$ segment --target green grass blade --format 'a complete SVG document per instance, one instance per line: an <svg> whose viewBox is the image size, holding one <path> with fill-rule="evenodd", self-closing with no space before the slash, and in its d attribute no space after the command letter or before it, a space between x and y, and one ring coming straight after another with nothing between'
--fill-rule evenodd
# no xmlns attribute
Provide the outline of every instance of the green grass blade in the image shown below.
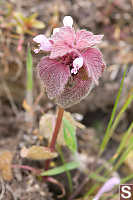
<svg viewBox="0 0 133 200"><path fill-rule="evenodd" d="M130 94L130 95L121 109L116 118L111 128L110 132L110 136L111 138L112 134L116 128L118 124L124 113L133 100L133 94Z"/></svg>
<svg viewBox="0 0 133 200"><path fill-rule="evenodd" d="M67 171L65 171L67 176L69 188L70 192L72 193L73 190L72 179L70 172L66 170ZM66 165L66 164L63 153L60 146L58 145L57 144L57 148L60 156L63 164Z"/></svg>
<svg viewBox="0 0 133 200"><path fill-rule="evenodd" d="M124 148L129 135L131 134L133 127L133 122L132 122L128 129L123 137L123 138L115 154L116 156L117 154L117 157L113 158L112 158L107 162L112 163L116 160L115 159L117 158ZM99 173L104 169L104 165L102 166L101 167L97 169L95 173L92 172L89 176L89 178L91 178L100 182L105 182L110 173L109 173L106 171L105 170L104 177L99 176L99 174L97 173ZM127 156L131 149L132 151L133 147L133 140L130 140L129 146L131 146L127 150L125 154L126 155L123 155L119 161L119 162L113 169L113 171L119 168L122 163L123 163ZM98 183L95 183L97 184L93 185L91 189L86 193L84 197L87 197L93 193L96 187L98 187ZM133 178L133 174L130 174L132 175L128 176L120 181L122 182L120 183L125 183L127 181L131 180Z"/></svg>
<svg viewBox="0 0 133 200"><path fill-rule="evenodd" d="M76 130L75 127L71 125L69 121L64 117L63 118L63 126L64 138L65 142L68 147L73 153L77 152L77 147L76 132L75 134Z"/></svg>
<svg viewBox="0 0 133 200"><path fill-rule="evenodd" d="M27 76L27 90L30 91L32 90L33 86L33 80L32 75L33 77L32 73L33 75L32 65L33 67L32 60L32 56L30 47L28 47L27 56L26 62Z"/></svg>
<svg viewBox="0 0 133 200"><path fill-rule="evenodd" d="M80 163L76 162L72 162L68 163L64 165L57 167L53 169L48 170L42 173L41 172L41 176L51 176L60 174L70 170L72 170L79 167Z"/></svg>
<svg viewBox="0 0 133 200"><path fill-rule="evenodd" d="M132 131L133 127L133 123L131 123L131 124L126 132L122 138L122 140L119 146L116 151L115 155L107 161L111 164L112 164L119 158L121 153L126 146L127 149L128 143L128 138L130 135ZM105 177L109 176L110 172L109 174L109 171L106 170L104 174Z"/></svg>
<svg viewBox="0 0 133 200"><path fill-rule="evenodd" d="M133 179L133 174L131 174L126 177L122 179L121 178L121 183L119 184L124 184ZM114 194L116 195L112 195L111 198L112 199L116 198L119 194Z"/></svg>
<svg viewBox="0 0 133 200"><path fill-rule="evenodd" d="M122 179L121 180L121 184L123 184L131 180L132 178L133 180L133 174L131 174L126 177Z"/></svg>
<svg viewBox="0 0 133 200"><path fill-rule="evenodd" d="M97 191L98 186L99 188L99 183L96 183L96 184L92 186L92 187L84 196L84 198L86 198L93 194L96 189Z"/></svg>
<svg viewBox="0 0 133 200"><path fill-rule="evenodd" d="M96 173L92 172L88 177L95 180L99 182L106 182L108 179L104 177L99 175Z"/></svg>
<svg viewBox="0 0 133 200"><path fill-rule="evenodd" d="M126 151L123 152L125 153L123 153L118 161L113 168L113 171L116 171L123 163L127 157L131 150L133 150L133 137L131 137Z"/></svg>
<svg viewBox="0 0 133 200"><path fill-rule="evenodd" d="M101 155L105 149L107 145L110 138L110 131L113 121L115 117L116 112L119 101L122 91L124 83L124 80L126 75L127 67L126 67L123 74L122 80L120 86L115 102L112 112L111 117L106 130L105 135L103 139L102 143L100 147L100 151L99 155Z"/></svg>
<svg viewBox="0 0 133 200"><path fill-rule="evenodd" d="M117 158L119 156L122 151L126 146L127 145L127 141L132 131L133 127L133 122L132 122L128 129L122 138L122 140L116 152Z"/></svg>

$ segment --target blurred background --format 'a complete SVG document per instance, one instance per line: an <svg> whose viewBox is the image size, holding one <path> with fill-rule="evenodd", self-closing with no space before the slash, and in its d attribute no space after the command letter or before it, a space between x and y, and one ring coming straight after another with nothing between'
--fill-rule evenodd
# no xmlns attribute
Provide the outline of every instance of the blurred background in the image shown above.
<svg viewBox="0 0 133 200"><path fill-rule="evenodd" d="M0 0L0 151L9 150L14 156L13 162L23 164L18 152L22 146L32 144L38 144L38 135L37 131L39 127L39 123L41 116L45 113L56 113L56 105L51 101L47 97L44 90L40 85L36 70L36 66L43 54L35 55L33 51L35 46L32 40L34 36L41 33L49 37L54 28L62 26L62 21L64 16L69 15L73 17L75 29L85 29L91 31L95 34L104 34L104 38L102 43L98 45L103 54L107 67L100 81L99 86L95 87L89 96L78 104L67 110L78 120L86 126L86 134L82 134L80 129L77 134L79 141L79 150L90 156L95 160L98 150L92 147L101 143L103 137L110 118L111 114L124 72L124 67L127 66L127 71L121 96L118 105L117 111L118 113L133 89L133 0L50 0ZM20 172L16 172L16 174L10 185L11 189L16 192L18 196L24 192L23 200L46 199L53 199L54 190L51 185L49 193L48 187L44 184L38 188L34 187L37 184L33 177L27 173L20 175ZM102 157L106 160L110 158L115 152L117 145L120 143L122 135L133 121L133 103L131 102L121 118L118 125L108 146ZM133 163L125 162L119 175L127 176L129 171L133 172ZM3 199L8 200L12 199L12 195L9 190ZM25 190L25 183L29 189L32 185L34 190ZM28 47L30 47L32 55L28 54ZM27 66L31 66L29 71ZM46 194L41 196L41 192ZM18 182L21 183L18 187Z"/></svg>

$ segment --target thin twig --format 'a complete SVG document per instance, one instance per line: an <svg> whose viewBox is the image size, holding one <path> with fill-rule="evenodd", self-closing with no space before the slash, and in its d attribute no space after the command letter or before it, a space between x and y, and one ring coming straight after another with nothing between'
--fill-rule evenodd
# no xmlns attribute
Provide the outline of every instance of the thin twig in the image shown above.
<svg viewBox="0 0 133 200"><path fill-rule="evenodd" d="M41 91L40 93L35 100L34 104L32 105L35 107L38 105L41 99L44 95L45 94Z"/></svg>
<svg viewBox="0 0 133 200"><path fill-rule="evenodd" d="M74 193L73 191L73 193L69 198L68 200L72 200L76 198L75 197L79 194L80 194L80 193L84 187L87 183L89 179L90 178L86 177L83 182L79 185L75 191Z"/></svg>
<svg viewBox="0 0 133 200"><path fill-rule="evenodd" d="M0 177L1 187L1 189L0 200L2 200L4 196L6 190L5 189L4 181L3 181L2 177Z"/></svg>
<svg viewBox="0 0 133 200"><path fill-rule="evenodd" d="M66 194L64 186L58 181L55 179L51 177L47 177L47 181L57 185L60 189L62 192L62 194L58 195L58 198L63 198L65 195Z"/></svg>
<svg viewBox="0 0 133 200"><path fill-rule="evenodd" d="M19 168L31 171L37 175L40 175L41 171L32 167L25 165L12 165L12 168Z"/></svg>
<svg viewBox="0 0 133 200"><path fill-rule="evenodd" d="M15 60L16 63L18 67L16 74L10 79L14 81L18 80L18 79L22 73L23 67L22 60L21 62L20 58L16 57ZM11 61L14 61L14 59L12 56Z"/></svg>
<svg viewBox="0 0 133 200"><path fill-rule="evenodd" d="M132 8L133 6L133 0L131 0Z"/></svg>
<svg viewBox="0 0 133 200"><path fill-rule="evenodd" d="M9 100L13 110L14 114L17 115L18 114L18 110L17 107L14 102L13 98L9 89L5 81L3 80L2 79L2 84L6 94Z"/></svg>
<svg viewBox="0 0 133 200"><path fill-rule="evenodd" d="M14 200L17 200L17 197L11 187L7 184L6 183L6 188L12 195Z"/></svg>

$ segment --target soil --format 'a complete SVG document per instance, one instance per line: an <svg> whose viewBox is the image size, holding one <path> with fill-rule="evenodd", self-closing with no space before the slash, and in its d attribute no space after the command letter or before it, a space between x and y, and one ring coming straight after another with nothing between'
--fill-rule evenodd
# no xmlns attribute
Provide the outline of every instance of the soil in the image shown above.
<svg viewBox="0 0 133 200"><path fill-rule="evenodd" d="M85 0L48 0L25 0L21 1L9 0L6 2L3 0L0 3L0 15L3 15L3 10L9 5L15 10L23 13L28 16L35 12L39 13L37 18L45 23L45 29L41 30L35 30L35 34L40 33L50 34L52 29L56 26L61 26L62 20L65 15L71 15L75 21L75 27L89 30L97 34L105 34L103 43L98 46L103 53L107 65L107 69L100 81L99 86L95 87L90 95L80 103L68 109L69 112L78 113L83 118L82 123L86 126L86 130L77 130L78 144L78 148L80 155L84 155L85 161L80 169L71 171L74 191L77 191L81 184L86 179L86 175L98 166L103 164L114 152L119 141L114 138L110 144L102 158L96 162L98 151L98 147L103 137L113 106L120 84L122 77L124 64L128 64L128 70L124 85L122 96L119 103L119 110L129 92L133 87L133 62L132 55L133 34L132 27L133 23L132 6L132 1L128 0L120 0L107 2L106 0L95 0L91 1ZM14 32L7 31L5 27L0 29L0 47L0 58L1 56L0 70L0 152L7 150L13 154L13 159L12 164L23 165L25 164L33 167L42 169L45 163L26 160L20 157L20 149L25 146L40 144L46 145L46 140L39 141L37 135L33 134L39 125L39 120L43 113L55 113L56 106L53 102L49 101L45 93L40 89L40 85L36 73L34 69L34 88L33 97L36 102L40 96L40 100L37 102L34 113L34 122L32 128L25 121L25 109L23 105L26 92L26 69L25 65L26 57L26 50L28 41L33 47L32 40L33 36L25 34L25 38L22 51L20 52L17 51L18 40L14 39L10 37ZM61 188L57 185L41 180L32 173L26 170L17 168L13 168L13 179L10 181L4 181L1 176L0 195L4 191L3 196L0 197L0 200L43 200L70 199L70 195L67 178L65 174L53 177L64 185L66 192L65 197L57 198L61 193ZM126 130L133 118L133 106L131 105L128 109L116 131L118 136ZM93 183L88 181L79 194L74 196L72 199L79 198L84 194ZM68 150L65 147L63 150L67 162L74 159ZM35 55L32 51L34 68L42 55ZM60 159L54 159L54 165L62 165ZM82 156L81 157L82 164Z"/></svg>

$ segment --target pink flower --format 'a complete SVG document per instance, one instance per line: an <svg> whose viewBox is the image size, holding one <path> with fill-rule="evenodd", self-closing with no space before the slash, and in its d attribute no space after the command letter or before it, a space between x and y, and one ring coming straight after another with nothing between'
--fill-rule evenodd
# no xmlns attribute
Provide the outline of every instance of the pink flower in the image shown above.
<svg viewBox="0 0 133 200"><path fill-rule="evenodd" d="M95 200L99 200L102 195L107 192L110 192L116 185L120 184L120 178L118 177L113 177L109 179L102 187L98 192L94 198L92 199Z"/></svg>
<svg viewBox="0 0 133 200"><path fill-rule="evenodd" d="M91 32L84 30L80 30L76 32L72 26L73 24L73 20L70 16L66 16L63 21L64 25L63 27L54 29L51 37L47 38L43 35L36 36L33 40L39 44L39 48L34 50L36 54L41 50L50 54L43 57L38 65L38 69L40 77L46 89L47 94L50 99L55 99L56 103L65 108L70 106L79 102L88 95L92 88L94 84L98 84L98 80L101 76L104 70L105 66L102 56L101 52L93 46L101 42L103 35L95 35Z"/></svg>

